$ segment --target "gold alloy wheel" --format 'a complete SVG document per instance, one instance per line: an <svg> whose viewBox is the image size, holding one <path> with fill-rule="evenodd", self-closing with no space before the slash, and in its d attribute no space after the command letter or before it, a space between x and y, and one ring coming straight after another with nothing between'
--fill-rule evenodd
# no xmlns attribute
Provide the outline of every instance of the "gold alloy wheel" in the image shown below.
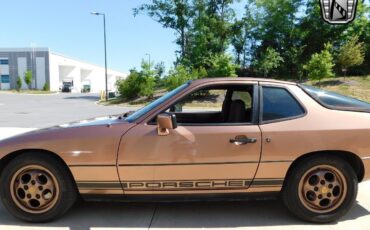
<svg viewBox="0 0 370 230"><path fill-rule="evenodd" d="M298 187L299 197L303 205L308 209L313 212L320 213L327 213L332 211L338 208L343 202L347 193L347 184L344 175L337 169L331 166L327 165L320 165L312 168L305 173L301 179Z"/></svg>
<svg viewBox="0 0 370 230"><path fill-rule="evenodd" d="M26 212L35 214L47 212L49 210L54 207L55 204L59 195L59 186L55 177L49 170L41 166L37 165L30 165L21 168L14 174L11 180L10 187L11 195L13 200L17 206Z"/></svg>

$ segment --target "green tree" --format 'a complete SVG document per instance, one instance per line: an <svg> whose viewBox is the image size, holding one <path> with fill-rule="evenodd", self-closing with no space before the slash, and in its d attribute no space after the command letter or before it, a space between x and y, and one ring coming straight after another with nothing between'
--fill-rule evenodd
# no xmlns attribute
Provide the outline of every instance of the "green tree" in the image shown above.
<svg viewBox="0 0 370 230"><path fill-rule="evenodd" d="M140 96L145 96L150 98L153 97L155 84L155 70L151 68L152 64L146 61L142 60L140 72L135 69L131 69L129 75L126 79L118 80L116 83L119 92L122 98L126 100L131 100L139 97Z"/></svg>
<svg viewBox="0 0 370 230"><path fill-rule="evenodd" d="M270 72L275 69L279 67L282 62L284 62L283 58L280 55L277 51L270 47L268 47L264 53L262 53L261 57L256 61L255 61L254 65L255 65L258 72L262 74L263 74L264 77L267 77Z"/></svg>
<svg viewBox="0 0 370 230"><path fill-rule="evenodd" d="M300 43L305 45L305 47L301 57L306 63L313 53L319 53L324 47L325 43L330 42L333 46L333 50L338 50L343 41L349 40L352 36L359 36L359 41L366 41L370 42L369 8L364 1L358 1L356 15L356 19L352 22L348 24L338 25L332 25L327 23L323 23L323 19L318 15L321 15L321 10L317 0L307 0L305 6L305 12L304 17L302 17L297 25Z"/></svg>
<svg viewBox="0 0 370 230"><path fill-rule="evenodd" d="M166 88L169 90L172 90L176 88L181 85L190 80L193 80L197 78L197 76L192 75L187 68L183 65L179 64L174 69L170 69L169 74L166 78L165 80L166 84Z"/></svg>
<svg viewBox="0 0 370 230"><path fill-rule="evenodd" d="M16 82L17 87L17 91L20 91L22 87L22 83L23 85L22 80L20 76L18 76Z"/></svg>
<svg viewBox="0 0 370 230"><path fill-rule="evenodd" d="M116 82L116 85L121 98L127 100L129 100L134 99L138 97L140 92L140 87L139 83L140 73L135 69L131 69L129 74L126 79L121 79Z"/></svg>
<svg viewBox="0 0 370 230"><path fill-rule="evenodd" d="M191 77L191 79L199 79L208 77L208 73L206 69L203 67L201 67L197 69L192 69L190 73Z"/></svg>
<svg viewBox="0 0 370 230"><path fill-rule="evenodd" d="M306 46L304 45L300 46L294 46L290 47L288 51L286 53L286 58L288 61L288 65L290 65L290 76L294 77L294 76L298 75L299 81L301 81L303 76L303 60L304 60L302 56L304 50Z"/></svg>
<svg viewBox="0 0 370 230"><path fill-rule="evenodd" d="M333 69L334 66L332 54L330 52L332 46L330 43L326 43L324 48L320 53L316 53L311 56L311 58L308 63L304 67L308 72L308 76L310 80L318 80L320 85L321 80L324 78L329 78L334 76Z"/></svg>
<svg viewBox="0 0 370 230"><path fill-rule="evenodd" d="M257 28L257 21L252 16L250 11L246 10L245 16L240 19L236 19L232 27L232 34L231 43L235 56L235 63L243 68L247 66L248 57L253 46L255 33L256 33L255 28ZM248 9L248 6L245 7Z"/></svg>
<svg viewBox="0 0 370 230"><path fill-rule="evenodd" d="M33 76L32 71L26 71L24 75L24 80L27 85L29 89L31 89L32 79L33 81Z"/></svg>
<svg viewBox="0 0 370 230"><path fill-rule="evenodd" d="M346 41L355 36L358 36L360 42L364 42L365 50L365 56L363 64L355 68L351 68L351 72L355 74L370 74L370 16L369 18L370 12L370 6L368 1L366 2L362 1L358 1L356 15L356 19L347 26L346 30L342 33L342 37L339 42Z"/></svg>
<svg viewBox="0 0 370 230"><path fill-rule="evenodd" d="M364 43L364 63L350 70L354 73L370 73L370 10L369 3L365 1L358 1L356 19L349 24L341 25L332 25L325 23L321 17L320 4L315 0L250 0L246 1L234 0L149 0L134 10L134 14L144 13L165 27L175 31L176 41L179 48L176 52L177 56L176 65L180 64L186 67L188 73L204 68L210 75L214 73L211 60L218 56L226 55L227 51L234 51L233 62L242 68L237 70L238 73L247 74L254 74L257 61L265 57L269 47L275 50L284 61L284 65L280 64L273 68L275 75L291 77L303 76L304 64L309 62L314 53L319 53L324 49L325 43L331 42L333 54L339 53L343 43L358 35L358 41ZM245 13L240 17L236 17L235 2L245 2ZM269 74L262 71L263 74Z"/></svg>
<svg viewBox="0 0 370 230"><path fill-rule="evenodd" d="M215 55L211 57L208 61L209 68L207 72L208 72L208 77L236 77L236 71L237 65L233 64L231 56L223 54L219 54L221 55Z"/></svg>
<svg viewBox="0 0 370 230"><path fill-rule="evenodd" d="M207 65L210 58L216 55L222 55L229 47L233 33L233 25L235 18L235 13L233 8L231 7L234 2L233 0L194 0L192 6L194 13L192 24L189 36L189 52L187 58L188 64L186 61L184 64L190 67L195 68L205 67L208 71L209 66Z"/></svg>
<svg viewBox="0 0 370 230"><path fill-rule="evenodd" d="M164 75L166 70L164 62L163 61L158 63L154 66L155 72L156 79L157 78L162 78Z"/></svg>
<svg viewBox="0 0 370 230"><path fill-rule="evenodd" d="M153 64L148 62L149 61L142 60L141 67L142 70L141 71L139 75L140 77L139 79L140 91L139 95L142 96L153 97L155 84L155 77L156 71L152 68Z"/></svg>
<svg viewBox="0 0 370 230"><path fill-rule="evenodd" d="M180 47L180 57L186 57L187 44L188 40L188 32L190 29L190 24L193 13L190 2L189 0L151 0L149 4L144 4L134 9L134 15L137 16L140 12L144 12L154 20L161 24L165 28L169 28L175 31L177 36L176 42Z"/></svg>
<svg viewBox="0 0 370 230"><path fill-rule="evenodd" d="M240 19L242 20L236 20L234 24L232 29L233 31L233 36L231 40L231 43L233 47L236 58L236 63L241 66L244 67L246 63L246 59L247 41L248 31L246 28L244 19Z"/></svg>
<svg viewBox="0 0 370 230"><path fill-rule="evenodd" d="M359 42L358 40L358 36L353 36L355 37L350 38L347 42L340 47L337 59L337 61L339 65L344 73L344 75L346 75L346 71L351 67L360 65L364 62L365 52L365 47L363 42Z"/></svg>
<svg viewBox="0 0 370 230"><path fill-rule="evenodd" d="M201 67L208 69L207 63L208 59L215 55L223 54L229 47L232 35L232 27L235 16L234 9L231 7L235 0L151 0L149 4L144 4L134 9L134 15L143 12L162 25L166 28L170 28L176 31L176 42L180 47L180 51L176 51L179 55L177 64L181 64L192 69L197 69Z"/></svg>
<svg viewBox="0 0 370 230"><path fill-rule="evenodd" d="M163 82L164 83L162 79L164 75L166 70L164 62L163 61L158 63L154 66L155 74L155 78L156 88L163 86Z"/></svg>
<svg viewBox="0 0 370 230"><path fill-rule="evenodd" d="M300 41L301 34L297 27L300 18L299 10L302 5L302 0L249 0L246 9L245 17L247 22L253 26L249 29L251 37L249 43L251 44L250 49L251 60L258 60L266 54L266 50L270 47L277 51L283 59L285 64L276 67L276 72L280 75L285 75L293 70L297 69L296 64L292 62L290 51L292 47L298 47L302 45Z"/></svg>

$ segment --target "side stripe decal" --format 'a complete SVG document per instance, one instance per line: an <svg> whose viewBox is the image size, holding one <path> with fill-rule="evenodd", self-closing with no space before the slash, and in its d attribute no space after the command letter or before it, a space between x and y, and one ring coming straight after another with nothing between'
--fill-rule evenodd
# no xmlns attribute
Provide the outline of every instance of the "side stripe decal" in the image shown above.
<svg viewBox="0 0 370 230"><path fill-rule="evenodd" d="M120 164L117 166L122 167L140 167L159 166L163 166L192 165L207 165L228 164L247 164L268 163L290 163L293 161L291 160L268 160L264 161L260 161L262 162L257 161L253 161L227 162L209 162L189 163L167 163L141 164ZM78 164L74 165L72 164L67 166L72 167L116 167L116 165L112 164L103 165L99 165L91 164L93 165L85 164Z"/></svg>
<svg viewBox="0 0 370 230"><path fill-rule="evenodd" d="M77 182L77 185L80 190L103 190L105 189L110 190L123 189L127 191L183 191L206 190L231 190L246 189L250 187L282 187L285 178L264 178L262 179L254 179L252 182L252 179L225 179L205 180L182 180L178 181L173 180L153 181L134 181L114 182L110 181L106 182L82 181Z"/></svg>

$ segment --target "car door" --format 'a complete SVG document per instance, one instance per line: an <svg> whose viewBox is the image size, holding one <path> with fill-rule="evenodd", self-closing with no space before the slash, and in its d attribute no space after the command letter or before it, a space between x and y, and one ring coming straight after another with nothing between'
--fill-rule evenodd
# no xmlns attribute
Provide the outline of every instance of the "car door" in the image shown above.
<svg viewBox="0 0 370 230"><path fill-rule="evenodd" d="M261 132L253 117L250 122L230 123L226 122L216 123L191 123L178 123L178 127L170 131L168 136L158 136L157 125L149 120L144 121L133 128L125 134L121 142L118 154L118 169L120 178L125 194L165 194L188 193L242 192L247 190L256 173L261 153ZM257 101L258 89L257 85L253 85L253 116L257 116Z"/></svg>
<svg viewBox="0 0 370 230"><path fill-rule="evenodd" d="M321 140L317 139L316 130L312 128L312 124L307 115L306 117L307 112L304 106L298 98L310 100L309 96L293 84L265 83L260 83L260 126L262 133L262 153L260 164L254 181L265 180L265 190L274 191L279 191L283 185L286 175L293 162L299 155L308 151L305 147L309 145L312 150Z"/></svg>

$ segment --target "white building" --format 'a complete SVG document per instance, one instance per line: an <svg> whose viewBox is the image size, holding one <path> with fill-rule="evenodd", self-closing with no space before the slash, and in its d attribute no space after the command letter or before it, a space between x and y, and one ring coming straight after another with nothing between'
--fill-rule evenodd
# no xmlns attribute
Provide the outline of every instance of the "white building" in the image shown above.
<svg viewBox="0 0 370 230"><path fill-rule="evenodd" d="M105 90L105 71L104 67L99 66L72 58L53 52L48 48L0 48L0 89L15 89L18 76L23 80L22 88L27 89L28 88L24 80L25 71L31 71L33 74L32 88L41 89L48 83L51 91L59 91L64 81L73 81L73 92L80 92L86 84L91 87L91 92L99 92ZM108 91L116 91L115 83L119 79L126 78L127 74L120 72L108 69Z"/></svg>

